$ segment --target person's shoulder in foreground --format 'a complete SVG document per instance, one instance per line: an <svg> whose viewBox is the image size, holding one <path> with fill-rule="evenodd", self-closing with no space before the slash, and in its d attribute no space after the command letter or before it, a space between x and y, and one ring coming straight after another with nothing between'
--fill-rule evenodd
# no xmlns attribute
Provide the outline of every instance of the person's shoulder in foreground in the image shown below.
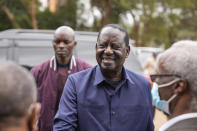
<svg viewBox="0 0 197 131"><path fill-rule="evenodd" d="M171 119L166 123L160 127L159 131L196 131L197 127L197 113L195 112L193 113L189 113L183 114Z"/></svg>

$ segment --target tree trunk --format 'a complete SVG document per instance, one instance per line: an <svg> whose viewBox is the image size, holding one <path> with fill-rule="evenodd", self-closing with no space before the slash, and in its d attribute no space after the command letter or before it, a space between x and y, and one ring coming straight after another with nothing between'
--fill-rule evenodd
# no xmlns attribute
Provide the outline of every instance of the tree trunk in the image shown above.
<svg viewBox="0 0 197 131"><path fill-rule="evenodd" d="M36 9L35 0L31 0L31 16L33 29L38 29L37 21L36 16Z"/></svg>
<svg viewBox="0 0 197 131"><path fill-rule="evenodd" d="M105 0L100 0L100 4L102 17L101 19L100 28L99 26L100 29L108 23L108 21L111 11L112 5L111 0L108 0L107 7L105 4Z"/></svg>
<svg viewBox="0 0 197 131"><path fill-rule="evenodd" d="M133 33L134 31L133 35L134 33L135 46L140 46L139 41L139 35L140 31L139 33L140 27L139 22L137 21L135 16L133 12L131 10L130 12L133 18L134 24L134 29Z"/></svg>
<svg viewBox="0 0 197 131"><path fill-rule="evenodd" d="M28 4L27 6L24 0L20 0L20 1L23 5L27 11L29 15L32 22L32 28L34 29L38 29L37 21L36 16L36 0L31 0L28 7Z"/></svg>
<svg viewBox="0 0 197 131"><path fill-rule="evenodd" d="M139 39L139 34L140 26L138 22L134 25L135 37L135 46L140 46Z"/></svg>

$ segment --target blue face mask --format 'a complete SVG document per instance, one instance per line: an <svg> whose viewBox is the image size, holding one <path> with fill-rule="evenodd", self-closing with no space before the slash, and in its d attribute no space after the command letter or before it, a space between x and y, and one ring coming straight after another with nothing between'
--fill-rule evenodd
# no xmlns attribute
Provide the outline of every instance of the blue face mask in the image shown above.
<svg viewBox="0 0 197 131"><path fill-rule="evenodd" d="M181 79L176 79L168 83L160 85L159 86L155 83L153 83L153 86L151 91L153 103L154 107L155 106L159 109L163 111L169 115L171 114L169 104L177 95L177 94L172 95L167 101L165 100L160 100L159 91L158 93L158 88L160 88L170 86L175 83L179 81Z"/></svg>

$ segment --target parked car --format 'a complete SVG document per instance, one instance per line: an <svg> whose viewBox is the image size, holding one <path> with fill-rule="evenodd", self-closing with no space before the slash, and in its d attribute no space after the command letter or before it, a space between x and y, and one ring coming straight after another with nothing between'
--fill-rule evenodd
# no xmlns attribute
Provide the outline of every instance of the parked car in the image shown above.
<svg viewBox="0 0 197 131"><path fill-rule="evenodd" d="M50 58L54 55L54 52L52 47L52 43L54 30L41 30L13 29L12 29L0 32L0 60L9 60L14 61L27 68L30 69L34 66ZM98 33L96 32L91 32L77 31L75 32L76 36L76 40L78 44L74 50L74 55L92 64L92 65L96 65L97 64L95 56L95 45L97 41L97 37ZM140 74L142 74L142 69L141 69L139 60L137 58L134 53L134 48L131 44L131 51L129 56L126 60L125 65L125 67L131 70Z"/></svg>

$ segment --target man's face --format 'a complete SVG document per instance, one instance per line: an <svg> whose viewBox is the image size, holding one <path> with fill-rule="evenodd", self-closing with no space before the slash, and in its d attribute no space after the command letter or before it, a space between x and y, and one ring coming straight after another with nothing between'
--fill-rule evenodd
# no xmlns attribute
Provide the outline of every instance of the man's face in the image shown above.
<svg viewBox="0 0 197 131"><path fill-rule="evenodd" d="M121 70L126 58L129 54L130 49L128 45L127 47L124 41L125 33L120 31L120 30L115 28L109 27L105 27L101 32L100 36L96 45L96 58L101 70L110 71L117 71Z"/></svg>
<svg viewBox="0 0 197 131"><path fill-rule="evenodd" d="M60 33L55 34L53 43L53 47L58 61L60 60L64 60L70 58L71 54L72 56L72 51L75 46L76 46L76 42L74 40L74 36L64 33L58 32Z"/></svg>
<svg viewBox="0 0 197 131"><path fill-rule="evenodd" d="M173 88L171 87L172 85L169 86L161 88L158 89L161 100L168 100L173 94ZM158 77L155 82L159 85L165 84L175 79L172 75L171 77L169 76L164 76L162 77ZM170 74L162 68L162 66L158 65L156 69L157 74Z"/></svg>
<svg viewBox="0 0 197 131"><path fill-rule="evenodd" d="M172 74L166 71L161 67L163 66L158 65L156 69L157 72L160 76L156 78L155 82L158 84L159 88L158 90L161 101L162 100L168 101L171 97L175 94L174 91L177 87L177 83L179 82L180 77L179 77L174 74ZM176 106L175 104L176 100L174 98L169 104L171 112L175 107Z"/></svg>

